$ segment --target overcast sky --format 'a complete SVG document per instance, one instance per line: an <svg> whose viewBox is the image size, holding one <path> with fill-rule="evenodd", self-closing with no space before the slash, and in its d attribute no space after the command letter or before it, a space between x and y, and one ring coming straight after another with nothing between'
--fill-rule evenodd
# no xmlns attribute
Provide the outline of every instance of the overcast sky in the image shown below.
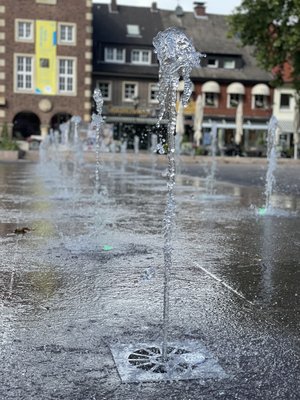
<svg viewBox="0 0 300 400"><path fill-rule="evenodd" d="M240 4L242 0L206 0L206 8L208 13L219 14L230 14L234 8ZM175 9L178 4L186 11L192 11L193 7L193 0L156 0L158 8L165 9ZM117 0L117 4L122 5L126 5L143 6L150 7L153 1L154 0ZM94 3L110 3L110 0L93 0Z"/></svg>

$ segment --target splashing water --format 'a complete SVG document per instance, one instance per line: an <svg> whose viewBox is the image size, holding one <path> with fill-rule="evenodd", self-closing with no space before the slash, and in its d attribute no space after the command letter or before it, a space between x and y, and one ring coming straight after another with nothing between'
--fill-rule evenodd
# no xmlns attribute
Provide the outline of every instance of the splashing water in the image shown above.
<svg viewBox="0 0 300 400"><path fill-rule="evenodd" d="M73 212L75 211L77 196L78 198L79 182L80 172L80 168L83 164L83 154L79 137L79 125L81 122L81 117L76 115L71 118L72 125L73 124L74 125L73 140L73 155L72 159L73 165L73 181L72 185L73 191L72 201L73 205Z"/></svg>
<svg viewBox="0 0 300 400"><path fill-rule="evenodd" d="M207 195L211 196L215 194L216 175L217 169L217 162L216 158L217 146L217 127L216 123L213 123L211 133L211 163L210 170L206 178L205 187L206 185L206 191Z"/></svg>
<svg viewBox="0 0 300 400"><path fill-rule="evenodd" d="M176 110L175 106L176 98L176 92L180 77L182 77L184 82L184 91L182 97L182 104L186 106L192 92L192 83L190 79L190 74L193 68L200 66L200 59L201 54L195 51L194 47L190 39L186 36L184 32L175 27L171 27L162 32L159 32L153 40L153 44L160 64L159 75L159 91L158 98L160 106L159 123L167 112L168 117L173 134L175 134L176 118Z"/></svg>
<svg viewBox="0 0 300 400"><path fill-rule="evenodd" d="M139 136L135 135L134 138L134 153L137 154L139 153L140 140Z"/></svg>
<svg viewBox="0 0 300 400"><path fill-rule="evenodd" d="M268 166L266 175L265 192L264 191L265 197L265 204L264 208L259 208L259 215L265 215L271 208L271 198L276 180L274 175L277 165L276 142L276 134L278 127L278 123L277 118L273 116L269 121L267 143L267 160Z"/></svg>
<svg viewBox="0 0 300 400"><path fill-rule="evenodd" d="M164 291L163 326L163 335L162 358L164 362L167 362L167 339L169 323L169 287L170 275L172 267L172 239L174 226L175 208L175 202L173 190L175 183L175 159L174 155L175 151L176 119L176 92L180 78L182 77L184 82L184 91L181 100L184 106L186 106L192 92L192 83L190 79L190 74L193 68L200 66L200 53L196 52L191 40L179 28L171 27L163 31L158 33L153 42L159 63L159 93L158 98L160 106L160 110L158 120L158 126L165 115L168 120L167 137L167 143L166 150L168 157L168 187L167 202L164 217Z"/></svg>
<svg viewBox="0 0 300 400"><path fill-rule="evenodd" d="M91 126L95 127L96 133L96 161L95 178L96 182L95 187L96 193L99 193L100 189L100 176L101 164L100 159L101 137L101 133L103 121L102 113L103 103L103 99L102 94L100 90L96 88L94 91L93 98L95 102L96 105L96 109L97 113L93 113L92 115L92 119Z"/></svg>
<svg viewBox="0 0 300 400"><path fill-rule="evenodd" d="M74 137L73 139L75 147L78 143L79 138L78 135L78 128L81 121L81 117L79 116L74 116L71 118L71 122L75 123L74 124Z"/></svg>

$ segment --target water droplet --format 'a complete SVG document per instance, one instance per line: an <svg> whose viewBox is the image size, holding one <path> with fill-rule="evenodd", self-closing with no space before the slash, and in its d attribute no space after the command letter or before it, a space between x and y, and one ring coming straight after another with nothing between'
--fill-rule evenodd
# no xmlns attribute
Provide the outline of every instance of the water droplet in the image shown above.
<svg viewBox="0 0 300 400"><path fill-rule="evenodd" d="M155 278L155 272L156 272L154 267L152 266L150 266L146 268L143 272L142 276L142 280L147 281L151 280L151 279Z"/></svg>

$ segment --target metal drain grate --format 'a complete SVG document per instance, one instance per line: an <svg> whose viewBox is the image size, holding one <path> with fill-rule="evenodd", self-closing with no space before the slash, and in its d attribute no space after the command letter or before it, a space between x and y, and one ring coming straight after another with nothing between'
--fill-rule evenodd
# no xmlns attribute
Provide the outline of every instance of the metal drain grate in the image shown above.
<svg viewBox="0 0 300 400"><path fill-rule="evenodd" d="M166 373L175 371L181 373L185 372L190 369L195 369L198 364L205 361L205 357L203 356L197 358L197 364L189 363L191 354L191 352L185 349L174 347L167 347L167 360L163 363L161 349L158 347L147 347L135 351L129 355L128 360L130 364L135 366L136 368L155 373Z"/></svg>
<svg viewBox="0 0 300 400"><path fill-rule="evenodd" d="M162 359L162 348L160 344L148 343L133 345L116 345L110 346L122 382L164 381L162 380L182 380L210 378L223 378L227 376L221 367L203 345L198 342L192 341L181 343L170 343L167 349L167 358L164 363Z"/></svg>

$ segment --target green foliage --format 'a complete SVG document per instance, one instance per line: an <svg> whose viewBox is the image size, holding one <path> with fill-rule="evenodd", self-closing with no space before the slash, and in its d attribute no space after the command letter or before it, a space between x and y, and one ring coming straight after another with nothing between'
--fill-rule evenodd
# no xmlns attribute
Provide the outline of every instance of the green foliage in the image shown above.
<svg viewBox="0 0 300 400"><path fill-rule="evenodd" d="M198 155L200 156L205 155L206 152L204 148L199 146L200 147L195 147L195 153L196 157Z"/></svg>
<svg viewBox="0 0 300 400"><path fill-rule="evenodd" d="M189 142L190 141L189 136L190 135L184 134L182 137L182 143L187 142Z"/></svg>
<svg viewBox="0 0 300 400"><path fill-rule="evenodd" d="M291 148L287 148L282 151L283 155L287 158L293 158L294 153L294 149L292 146Z"/></svg>
<svg viewBox="0 0 300 400"><path fill-rule="evenodd" d="M285 62L289 62L293 69L292 82L296 91L300 91L300 0L243 0L241 4L229 18L230 32L230 36L236 36L240 39L242 46L254 46L254 54L258 61L261 67L274 73L274 86L279 86L283 84L283 66Z"/></svg>
<svg viewBox="0 0 300 400"><path fill-rule="evenodd" d="M8 128L6 122L3 126L2 131L0 138L0 150L19 150L19 148L17 142L14 140L10 139L8 131Z"/></svg>

